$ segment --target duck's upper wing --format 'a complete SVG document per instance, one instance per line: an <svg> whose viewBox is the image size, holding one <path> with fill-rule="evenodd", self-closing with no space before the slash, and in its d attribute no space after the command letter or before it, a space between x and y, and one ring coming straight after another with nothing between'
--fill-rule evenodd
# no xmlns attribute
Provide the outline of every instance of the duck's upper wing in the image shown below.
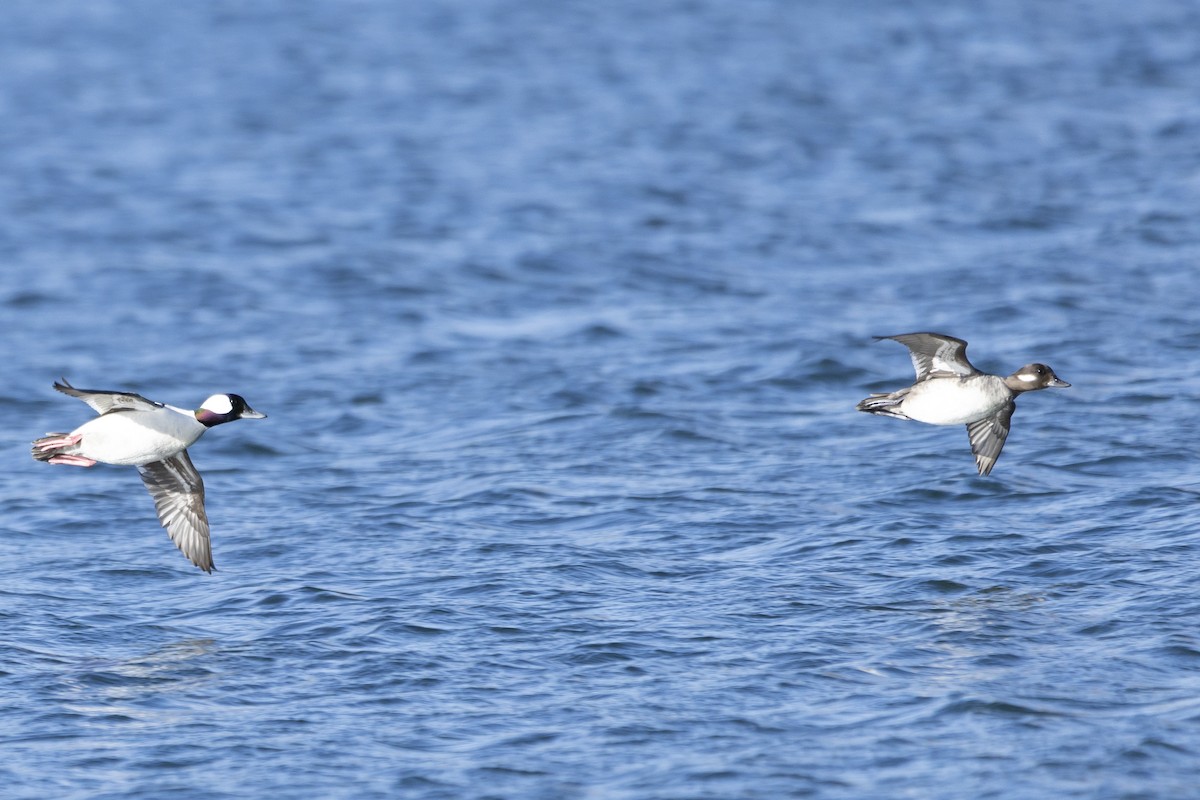
<svg viewBox="0 0 1200 800"><path fill-rule="evenodd" d="M1009 433L1011 417L1015 409L1015 403L1011 401L991 416L966 425L972 450L975 457L979 474L985 476L989 474L997 461Z"/></svg>
<svg viewBox="0 0 1200 800"><path fill-rule="evenodd" d="M965 354L967 342L950 336L929 332L918 332L888 336L874 337L878 339L890 339L900 342L908 348L918 381L931 377L954 375L963 376L978 374L978 370L971 365Z"/></svg>
<svg viewBox="0 0 1200 800"><path fill-rule="evenodd" d="M137 466L142 478L154 501L160 522L176 545L198 568L211 573L213 569L208 521L204 507L204 489L201 477L194 467L186 449L169 458Z"/></svg>
<svg viewBox="0 0 1200 800"><path fill-rule="evenodd" d="M64 377L60 382L54 382L54 388L62 393L81 399L101 415L116 411L135 410L146 411L165 407L162 403L155 402L134 393L111 391L78 389L72 386Z"/></svg>

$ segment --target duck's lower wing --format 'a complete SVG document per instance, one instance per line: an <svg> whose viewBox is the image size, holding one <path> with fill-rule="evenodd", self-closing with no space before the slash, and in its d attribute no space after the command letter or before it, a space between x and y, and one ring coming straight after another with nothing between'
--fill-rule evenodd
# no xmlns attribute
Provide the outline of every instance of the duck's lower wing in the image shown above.
<svg viewBox="0 0 1200 800"><path fill-rule="evenodd" d="M1015 408L1015 403L1011 401L991 416L966 425L972 450L975 457L979 474L985 476L989 474L998 459L1010 429L1010 421Z"/></svg>
<svg viewBox="0 0 1200 800"><path fill-rule="evenodd" d="M211 552L209 525L204 507L204 489L201 477L194 467L186 450L167 459L138 466L139 473L155 503L158 518L172 540L188 559L202 570L211 573L214 567Z"/></svg>

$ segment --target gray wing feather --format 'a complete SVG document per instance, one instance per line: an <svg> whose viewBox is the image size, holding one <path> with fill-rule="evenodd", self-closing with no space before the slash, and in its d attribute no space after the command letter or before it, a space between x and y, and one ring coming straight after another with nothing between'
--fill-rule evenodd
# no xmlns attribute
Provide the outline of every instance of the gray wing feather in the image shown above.
<svg viewBox="0 0 1200 800"><path fill-rule="evenodd" d="M890 336L874 337L878 339L890 339L900 342L908 348L918 381L931 377L950 375L966 376L975 374L979 371L971 365L965 354L967 342L950 336L928 332L919 332Z"/></svg>
<svg viewBox="0 0 1200 800"><path fill-rule="evenodd" d="M203 481L193 465L186 450L172 457L136 467L154 501L160 522L178 548L198 567L209 573L213 570L208 521L204 507L204 494Z"/></svg>
<svg viewBox="0 0 1200 800"><path fill-rule="evenodd" d="M1015 408L1015 403L1009 402L994 415L968 424L967 429L972 451L975 457L979 474L985 476L989 474L998 459L1010 429L1010 421Z"/></svg>
<svg viewBox="0 0 1200 800"><path fill-rule="evenodd" d="M85 390L74 387L64 378L59 382L54 382L54 388L63 393L82 400L101 415L116 411L135 410L149 411L164 407L162 403L155 402L134 393L98 390Z"/></svg>

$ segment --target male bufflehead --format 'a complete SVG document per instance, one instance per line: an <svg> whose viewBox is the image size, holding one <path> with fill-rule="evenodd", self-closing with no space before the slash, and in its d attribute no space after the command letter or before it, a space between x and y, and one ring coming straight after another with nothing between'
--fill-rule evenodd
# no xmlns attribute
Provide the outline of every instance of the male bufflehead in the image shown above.
<svg viewBox="0 0 1200 800"><path fill-rule="evenodd" d="M920 332L874 338L895 340L907 346L916 372L916 381L912 386L889 393L876 393L858 403L857 409L864 412L940 425L966 424L979 475L988 475L995 464L1008 435L1016 397L1020 393L1052 387L1065 388L1071 385L1058 378L1050 367L1039 363L1028 364L1006 378L983 373L970 364L965 355L967 342L939 333Z"/></svg>
<svg viewBox="0 0 1200 800"><path fill-rule="evenodd" d="M210 427L238 419L261 419L267 416L250 408L241 396L234 394L212 394L195 412L152 401L133 393L76 389L64 379L53 388L85 402L101 415L68 433L51 433L33 442L32 456L39 461L88 467L98 463L136 466L156 505L157 516L174 543L197 567L211 574L213 568L208 522L205 511L203 483L186 450Z"/></svg>

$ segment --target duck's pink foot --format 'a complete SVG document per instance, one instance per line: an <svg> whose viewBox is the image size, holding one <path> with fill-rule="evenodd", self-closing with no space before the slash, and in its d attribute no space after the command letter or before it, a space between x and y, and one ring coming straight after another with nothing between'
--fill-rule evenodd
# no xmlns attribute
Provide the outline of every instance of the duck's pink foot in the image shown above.
<svg viewBox="0 0 1200 800"><path fill-rule="evenodd" d="M47 463L73 465L85 467L91 467L97 463L95 460L76 455L66 455L60 454L50 458Z"/></svg>
<svg viewBox="0 0 1200 800"><path fill-rule="evenodd" d="M73 446L79 443L82 438L82 434L75 434L73 435L65 435L58 437L48 437L40 439L35 443L40 450L46 451L63 447Z"/></svg>

